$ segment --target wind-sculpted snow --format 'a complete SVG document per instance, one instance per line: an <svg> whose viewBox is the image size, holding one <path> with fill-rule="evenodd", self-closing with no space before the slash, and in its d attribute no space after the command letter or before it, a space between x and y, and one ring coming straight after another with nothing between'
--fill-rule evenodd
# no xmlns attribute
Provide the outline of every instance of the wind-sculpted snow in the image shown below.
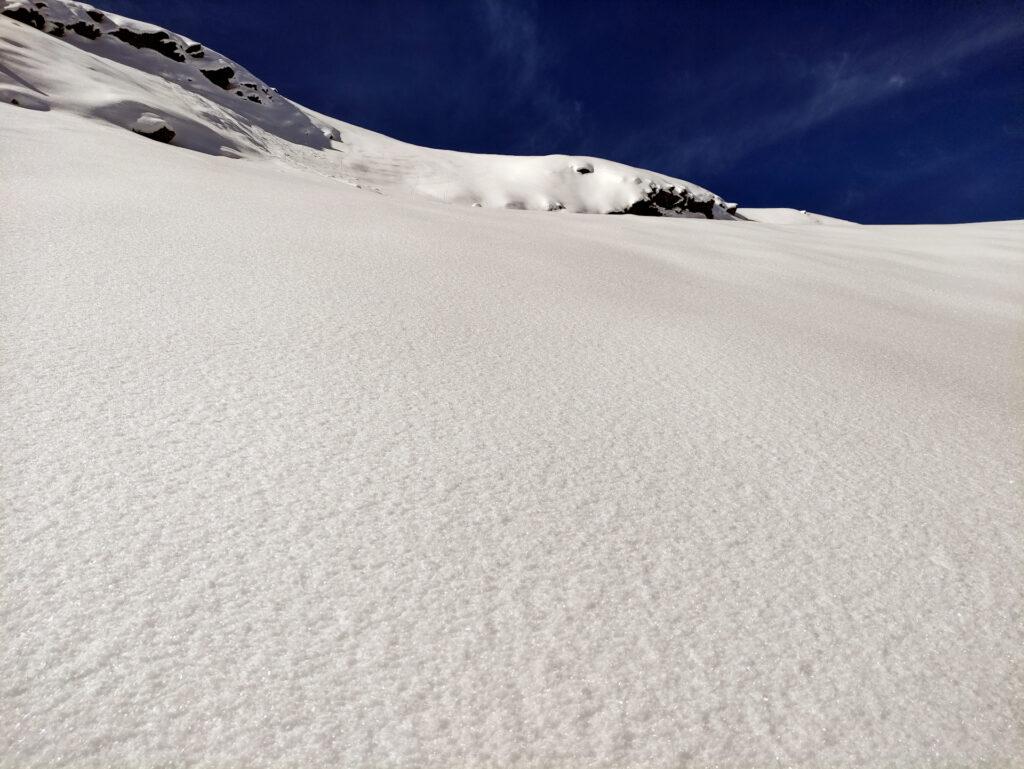
<svg viewBox="0 0 1024 769"><path fill-rule="evenodd" d="M1024 528L1021 346L1024 300L1024 224L935 227L818 227L477 209L370 193L285 164L246 162L191 152L72 114L0 105L0 392L0 766L16 769L116 767L874 767L1023 766Z"/></svg>
<svg viewBox="0 0 1024 769"><path fill-rule="evenodd" d="M451 203L486 207L594 213L624 213L733 219L736 206L692 183L597 158L557 156L537 157L491 156L433 150L406 144L307 110L287 100L239 64L198 43L158 27L111 14L72 0L49 0L46 4L21 0L0 0L4 21L0 38L0 101L40 109L57 109L99 119L130 130L143 114L163 120L174 135L170 144L210 154L273 160L378 191L415 194Z"/></svg>

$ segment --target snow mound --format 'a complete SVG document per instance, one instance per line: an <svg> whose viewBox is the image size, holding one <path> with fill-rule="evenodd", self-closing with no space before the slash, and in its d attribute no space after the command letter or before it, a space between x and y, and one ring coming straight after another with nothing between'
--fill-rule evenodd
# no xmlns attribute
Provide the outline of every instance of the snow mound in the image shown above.
<svg viewBox="0 0 1024 769"><path fill-rule="evenodd" d="M598 158L565 156L521 157L470 154L418 147L321 115L290 101L238 63L200 43L160 27L113 14L73 0L0 0L4 20L0 52L6 66L0 72L0 100L21 106L70 112L132 130L141 114L151 114L173 126L174 146L220 156L274 161L392 194L410 194L467 206L514 209L735 219L736 207L705 188L686 181Z"/></svg>

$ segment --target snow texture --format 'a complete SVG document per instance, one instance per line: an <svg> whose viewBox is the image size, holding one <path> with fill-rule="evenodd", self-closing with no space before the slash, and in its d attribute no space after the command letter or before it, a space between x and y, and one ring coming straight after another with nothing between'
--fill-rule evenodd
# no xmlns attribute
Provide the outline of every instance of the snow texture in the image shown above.
<svg viewBox="0 0 1024 769"><path fill-rule="evenodd" d="M5 442L0 477L0 767L402 767L1019 766L1024 764L1024 454L1021 340L1024 327L1024 224L814 227L696 219L581 216L439 204L406 184L427 159L503 195L551 159L484 159L418 150L363 132L361 155L381 180L386 156L402 181L376 195L276 152L248 153L250 134L226 134L244 159L146 140L127 129L147 111L187 136L191 111L174 108L181 90L151 78L136 93L125 68L12 19L0 18L0 57L7 90L50 110L0 103L0 434ZM612 174L606 160L563 159L574 180Z"/></svg>

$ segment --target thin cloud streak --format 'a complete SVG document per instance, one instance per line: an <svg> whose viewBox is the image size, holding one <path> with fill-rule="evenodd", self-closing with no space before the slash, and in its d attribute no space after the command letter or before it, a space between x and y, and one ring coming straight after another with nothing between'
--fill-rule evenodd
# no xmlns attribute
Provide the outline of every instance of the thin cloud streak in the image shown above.
<svg viewBox="0 0 1024 769"><path fill-rule="evenodd" d="M810 67L806 76L811 82L806 96L797 104L771 113L754 123L702 136L685 138L682 144L663 148L658 154L664 164L677 168L686 168L696 165L703 169L728 167L753 152L822 124L846 112L869 107L911 89L924 87L951 75L959 63L1024 36L1024 23L1013 20L1000 24L988 24L954 37L947 36L922 49L909 50L902 44L893 44L865 55L855 56L848 53ZM663 126L651 135L685 135L684 130L674 131ZM733 73L735 77L743 79L743 74Z"/></svg>
<svg viewBox="0 0 1024 769"><path fill-rule="evenodd" d="M551 64L549 55L542 45L538 26L533 13L520 3L509 3L504 0L486 0L482 5L482 22L491 42L492 58L504 73L506 81L503 85L510 98L509 108L515 110L528 109L536 118L531 130L524 134L519 143L522 152L550 151L551 146L578 132L581 124L582 106L579 102L564 97L553 83L555 78L549 76L547 71Z"/></svg>

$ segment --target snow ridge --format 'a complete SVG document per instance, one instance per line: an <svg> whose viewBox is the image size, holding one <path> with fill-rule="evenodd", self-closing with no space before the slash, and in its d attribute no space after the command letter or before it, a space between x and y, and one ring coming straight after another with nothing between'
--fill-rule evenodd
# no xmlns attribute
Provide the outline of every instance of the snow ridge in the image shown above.
<svg viewBox="0 0 1024 769"><path fill-rule="evenodd" d="M0 0L2 15L48 36L21 33L0 39L0 53L11 69L0 71L0 101L30 108L64 110L105 122L175 146L231 158L270 159L386 193L409 193L455 204L516 209L736 219L736 205L693 183L598 158L565 156L519 157L462 153L413 146L316 113L290 101L238 63L196 41L154 25L113 14L73 0ZM140 131L137 125L143 120L164 130Z"/></svg>

